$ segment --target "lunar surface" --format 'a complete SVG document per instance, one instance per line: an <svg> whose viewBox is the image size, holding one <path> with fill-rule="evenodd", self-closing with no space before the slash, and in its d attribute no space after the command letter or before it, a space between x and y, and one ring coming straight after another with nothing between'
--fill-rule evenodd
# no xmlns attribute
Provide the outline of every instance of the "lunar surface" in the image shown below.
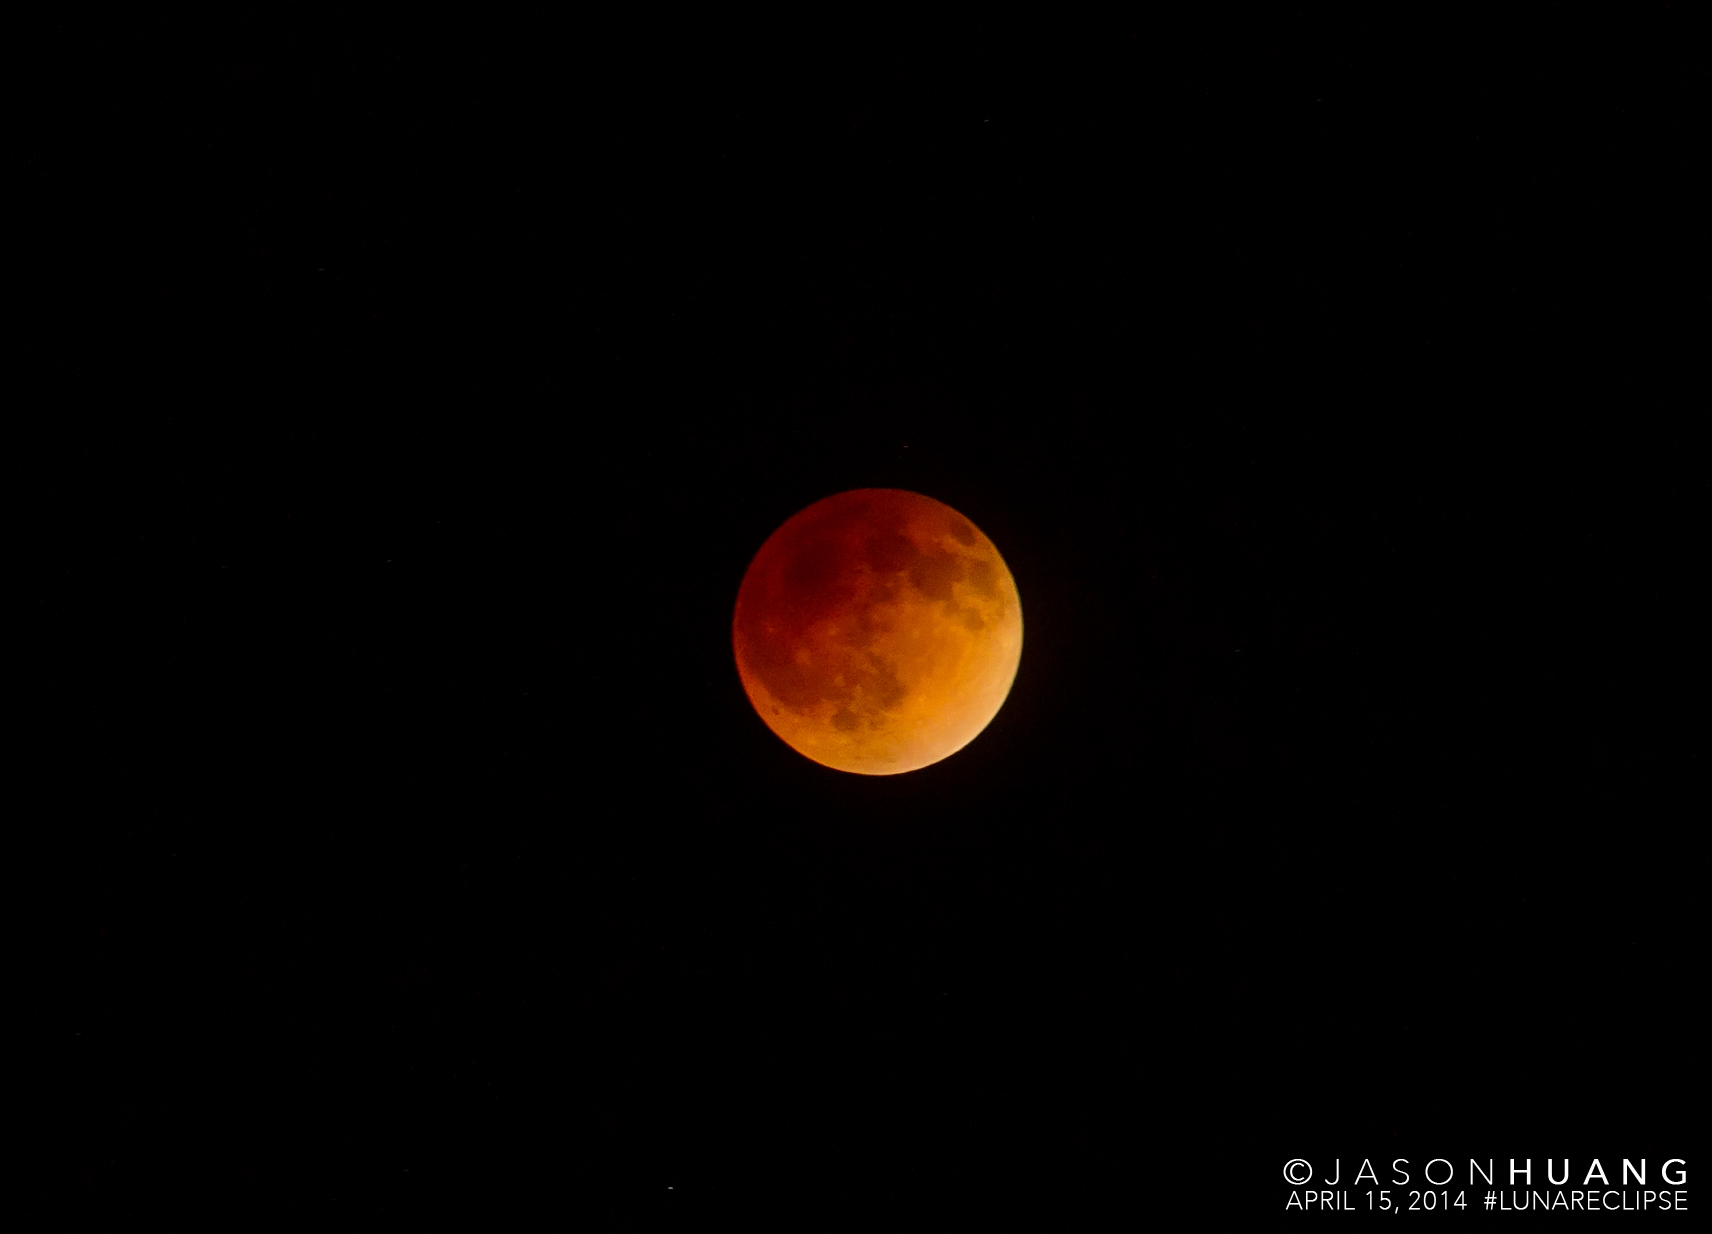
<svg viewBox="0 0 1712 1234"><path fill-rule="evenodd" d="M740 679L760 718L789 746L818 763L843 771L873 775L905 773L942 760L971 742L997 714L1012 686L1020 659L1023 620L1014 580L992 542L957 511L921 494L889 489L861 489L826 497L790 518L762 545L741 582L733 622L733 643Z"/></svg>

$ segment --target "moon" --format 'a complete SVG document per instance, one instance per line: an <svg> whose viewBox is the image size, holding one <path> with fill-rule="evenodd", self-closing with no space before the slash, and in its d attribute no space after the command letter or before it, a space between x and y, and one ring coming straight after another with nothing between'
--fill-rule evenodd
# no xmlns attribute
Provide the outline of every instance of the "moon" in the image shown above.
<svg viewBox="0 0 1712 1234"><path fill-rule="evenodd" d="M792 516L765 541L749 566L740 585L733 620L733 646L741 683L759 716L787 745L817 763L842 771L870 775L902 774L941 761L969 744L994 719L1014 683L1022 646L1022 615L1014 579L991 540L951 507L921 494L893 489L858 489L829 496Z"/></svg>

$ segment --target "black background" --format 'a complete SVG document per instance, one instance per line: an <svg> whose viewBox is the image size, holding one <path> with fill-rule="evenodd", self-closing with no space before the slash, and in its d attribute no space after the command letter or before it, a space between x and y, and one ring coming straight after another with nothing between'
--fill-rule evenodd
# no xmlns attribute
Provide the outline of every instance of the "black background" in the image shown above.
<svg viewBox="0 0 1712 1234"><path fill-rule="evenodd" d="M1464 28L1306 17L1046 29L976 17L928 24L582 26L543 17L478 28L420 15L394 22L69 20L55 30L22 190L37 211L25 391L46 444L14 464L29 500L21 537L50 571L25 601L46 669L47 889L57 1217L99 1225L205 1206L237 1229L323 1213L517 1207L620 1225L685 1210L827 1225L843 1214L1051 1210L1271 1212L1279 1164L1292 1156L1684 1154L1688 839L1665 785L1686 748L1674 694L1688 499L1686 413L1668 372L1688 340L1690 98L1701 79L1669 7L1614 30L1543 19ZM978 741L945 763L895 779L838 775L794 755L750 711L729 656L729 611L749 556L784 518L828 493L868 485L924 491L968 515L1006 555L1025 606L1025 656L1008 704Z"/></svg>

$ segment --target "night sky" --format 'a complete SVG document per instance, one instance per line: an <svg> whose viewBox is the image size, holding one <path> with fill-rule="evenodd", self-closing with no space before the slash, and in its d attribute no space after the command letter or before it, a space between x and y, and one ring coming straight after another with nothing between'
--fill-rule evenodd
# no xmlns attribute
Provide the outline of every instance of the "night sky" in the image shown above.
<svg viewBox="0 0 1712 1234"><path fill-rule="evenodd" d="M39 709L52 858L20 876L47 887L56 1211L95 1220L207 1209L243 1229L272 1215L529 1210L597 1228L685 1212L782 1217L807 1230L856 1214L1099 1210L1113 1220L1273 1213L1288 1157L1685 1155L1690 990L1688 818L1668 788L1688 735L1669 697L1685 670L1689 411L1669 369L1691 341L1680 301L1690 232L1690 43L1665 11L1630 28L1390 29L1319 20L1043 31L986 18L919 26L619 29L533 24L68 22L51 41L63 86L36 102L40 146L23 163L45 271L24 386L48 445L14 468L30 497L21 538L48 570L26 605L51 685ZM1017 581L1026 625L1019 677L991 727L950 760L897 778L842 775L786 748L749 708L730 656L731 607L750 556L785 518L831 492L904 487L949 503L992 537Z"/></svg>

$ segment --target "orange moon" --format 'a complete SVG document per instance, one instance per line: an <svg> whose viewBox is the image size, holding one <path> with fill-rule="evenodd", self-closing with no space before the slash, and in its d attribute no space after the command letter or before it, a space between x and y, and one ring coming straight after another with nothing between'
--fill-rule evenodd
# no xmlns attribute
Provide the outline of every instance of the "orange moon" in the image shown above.
<svg viewBox="0 0 1712 1234"><path fill-rule="evenodd" d="M1014 681L1021 653L1022 621L1018 592L1007 566L990 540L951 507L919 494L893 489L859 489L830 496L793 515L766 540L749 566L739 590L733 621L734 652L742 685L761 719L789 746L815 762L842 771L871 775L901 774L939 762L971 742L998 713Z"/></svg>

